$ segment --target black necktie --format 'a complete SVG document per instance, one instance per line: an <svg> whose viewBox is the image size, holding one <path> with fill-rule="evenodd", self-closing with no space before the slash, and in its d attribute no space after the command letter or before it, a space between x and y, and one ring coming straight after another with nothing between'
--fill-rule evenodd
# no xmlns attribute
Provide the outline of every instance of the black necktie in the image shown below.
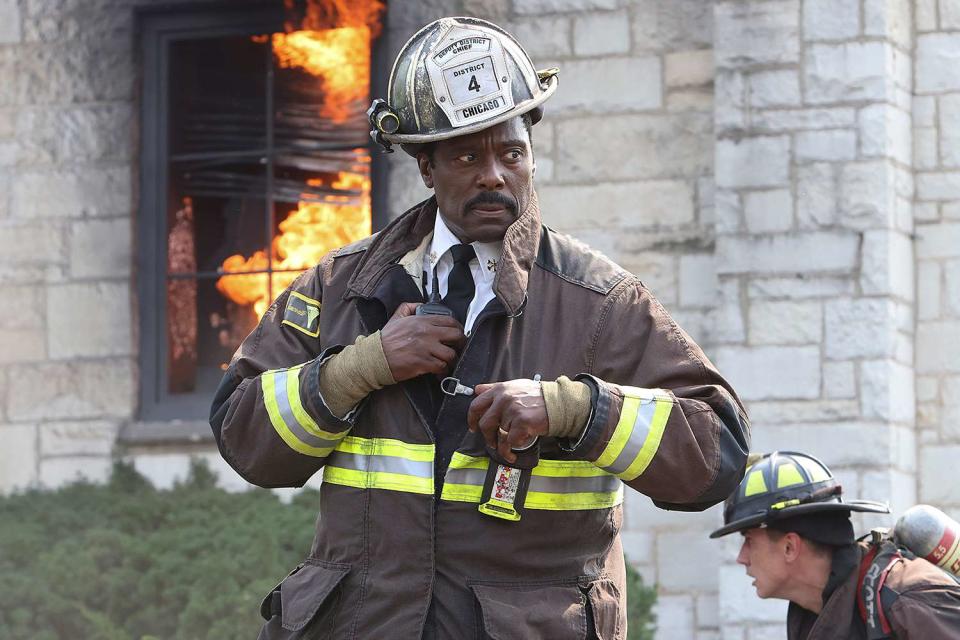
<svg viewBox="0 0 960 640"><path fill-rule="evenodd" d="M469 263L476 255L472 245L466 244L457 244L450 247L450 251L453 258L454 264L448 279L447 295L443 299L443 303L454 312L456 319L465 326L467 311L475 293L475 287Z"/></svg>

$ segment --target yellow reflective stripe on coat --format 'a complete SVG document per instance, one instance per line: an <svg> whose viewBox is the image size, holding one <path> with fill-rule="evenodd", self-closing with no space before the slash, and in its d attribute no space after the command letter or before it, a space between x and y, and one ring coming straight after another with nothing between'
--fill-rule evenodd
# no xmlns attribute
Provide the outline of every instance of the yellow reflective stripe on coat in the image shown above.
<svg viewBox="0 0 960 640"><path fill-rule="evenodd" d="M608 472L626 481L630 481L640 476L647 468L658 451L667 422L674 403L673 399L667 392L657 389L650 390L630 387L623 387L625 396L619 420L609 441L599 457L594 464Z"/></svg>
<svg viewBox="0 0 960 640"><path fill-rule="evenodd" d="M264 403L272 426L284 442L292 449L302 454L314 457L325 457L330 454L347 432L333 433L323 431L306 411L301 402L299 388L299 374L303 364L289 369L269 370L260 375Z"/></svg>
<svg viewBox="0 0 960 640"><path fill-rule="evenodd" d="M423 494L433 494L433 474L434 444L412 444L393 439L348 436L343 438L329 458L324 469L323 482L364 489L381 489Z"/></svg>
<svg viewBox="0 0 960 640"><path fill-rule="evenodd" d="M615 477L587 461L541 460L531 473L530 484L524 504L524 508L546 510L569 510L609 508L621 504L623 495L622 483ZM453 456L445 478L441 499L455 501L480 503L488 467L491 462L489 458L469 456L456 452Z"/></svg>

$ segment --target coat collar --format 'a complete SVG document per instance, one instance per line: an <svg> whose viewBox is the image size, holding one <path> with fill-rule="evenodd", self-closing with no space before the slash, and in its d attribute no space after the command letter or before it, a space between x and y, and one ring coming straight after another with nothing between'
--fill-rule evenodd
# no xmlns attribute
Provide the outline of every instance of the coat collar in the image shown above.
<svg viewBox="0 0 960 640"><path fill-rule="evenodd" d="M359 297L368 298L372 297L385 273L409 252L419 247L427 235L432 233L437 213L437 204L435 198L431 198L415 206L385 227L372 241L347 287L345 298ZM528 205L515 222L508 227L503 239L503 245L494 280L493 290L509 315L516 315L523 307L531 268L537 255L541 232L541 218L535 191Z"/></svg>

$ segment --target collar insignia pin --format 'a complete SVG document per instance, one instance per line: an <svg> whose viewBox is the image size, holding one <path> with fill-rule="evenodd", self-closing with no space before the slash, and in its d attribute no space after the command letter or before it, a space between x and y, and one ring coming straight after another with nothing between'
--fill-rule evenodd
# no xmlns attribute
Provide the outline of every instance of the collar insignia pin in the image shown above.
<svg viewBox="0 0 960 640"><path fill-rule="evenodd" d="M496 272L497 268L497 261L492 259L488 259L486 266L488 270L489 271Z"/></svg>

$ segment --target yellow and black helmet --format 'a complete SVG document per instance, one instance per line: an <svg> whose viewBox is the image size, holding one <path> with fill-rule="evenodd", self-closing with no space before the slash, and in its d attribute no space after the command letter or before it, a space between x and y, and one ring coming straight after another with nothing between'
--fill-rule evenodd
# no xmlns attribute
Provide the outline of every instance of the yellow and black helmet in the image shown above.
<svg viewBox="0 0 960 640"><path fill-rule="evenodd" d="M432 22L421 29L402 47L391 70L386 100L376 99L368 111L373 139L390 152L392 144L400 144L407 153L414 155L425 144L476 132L529 112L532 124L536 124L542 117L543 103L558 89L557 68L537 71L524 49L514 37L493 23L475 17L447 17Z"/></svg>
<svg viewBox="0 0 960 640"><path fill-rule="evenodd" d="M841 500L842 486L827 467L819 460L806 454L787 451L778 451L765 456L748 468L737 490L726 500L724 510L724 526L711 533L710 537L715 538L739 531L769 524L778 520L817 513L853 511L880 513L889 513L890 509L886 504L872 501L846 501Z"/></svg>

